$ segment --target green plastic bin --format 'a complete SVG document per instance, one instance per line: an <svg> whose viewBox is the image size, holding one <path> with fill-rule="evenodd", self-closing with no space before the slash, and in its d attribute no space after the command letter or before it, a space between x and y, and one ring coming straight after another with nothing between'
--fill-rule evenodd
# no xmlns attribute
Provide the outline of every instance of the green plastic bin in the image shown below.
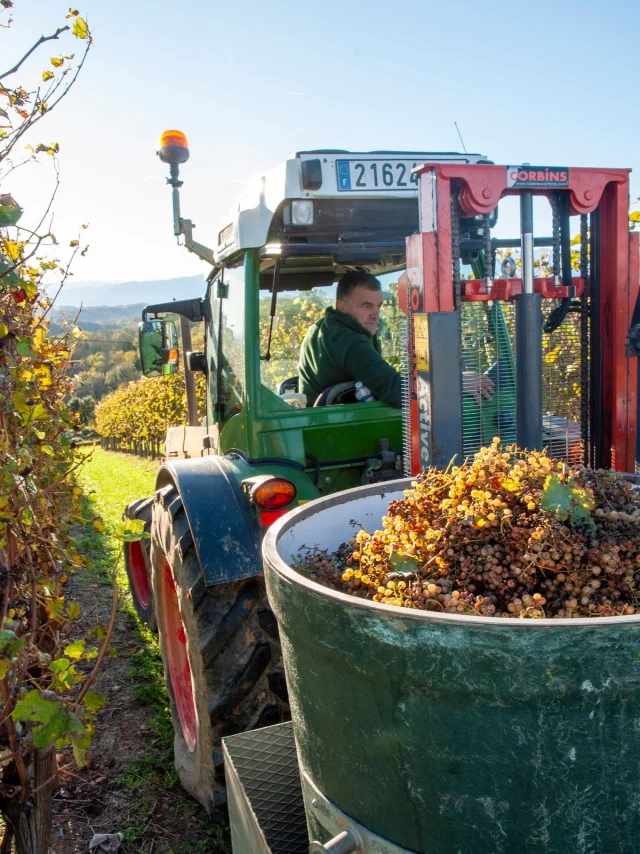
<svg viewBox="0 0 640 854"><path fill-rule="evenodd" d="M294 510L271 528L264 541L265 574L270 601L278 619L300 765L328 800L353 819L393 844L424 854L638 854L640 850L640 617L529 620L467 617L395 608L355 598L312 583L290 567L291 557L307 547L336 548L362 526L371 531L379 527L390 500L401 497L410 480L359 488L317 500Z"/></svg>

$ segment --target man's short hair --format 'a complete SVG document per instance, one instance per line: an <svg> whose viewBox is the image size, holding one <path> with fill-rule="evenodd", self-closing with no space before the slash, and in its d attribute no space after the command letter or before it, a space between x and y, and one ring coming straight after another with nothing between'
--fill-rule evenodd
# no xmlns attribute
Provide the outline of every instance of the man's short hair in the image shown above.
<svg viewBox="0 0 640 854"><path fill-rule="evenodd" d="M372 291L382 291L381 284L378 279L371 274L365 271L350 271L341 277L338 283L336 295L336 300L343 300L350 296L350 295L357 286L362 286Z"/></svg>

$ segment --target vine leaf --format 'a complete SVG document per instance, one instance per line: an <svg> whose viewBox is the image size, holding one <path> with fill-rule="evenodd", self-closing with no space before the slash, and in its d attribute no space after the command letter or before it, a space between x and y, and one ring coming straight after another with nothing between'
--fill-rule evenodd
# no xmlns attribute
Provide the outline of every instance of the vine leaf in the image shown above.
<svg viewBox="0 0 640 854"><path fill-rule="evenodd" d="M15 241L9 240L4 240L4 249L7 255L11 262L14 262L20 258L21 253L21 249L19 244Z"/></svg>
<svg viewBox="0 0 640 854"><path fill-rule="evenodd" d="M19 204L16 202L10 194L0 195L0 226L5 227L14 225L18 222L22 215L23 211Z"/></svg>
<svg viewBox="0 0 640 854"><path fill-rule="evenodd" d="M75 36L80 39L86 39L88 35L88 27L84 19L78 16L75 19L72 31Z"/></svg>
<svg viewBox="0 0 640 854"><path fill-rule="evenodd" d="M76 660L82 658L85 651L86 643L85 639L79 639L65 647L64 654L70 658Z"/></svg>
<svg viewBox="0 0 640 854"><path fill-rule="evenodd" d="M75 619L80 616L81 612L81 604L74 602L69 602L68 604L67 611L69 619Z"/></svg>
<svg viewBox="0 0 640 854"><path fill-rule="evenodd" d="M93 691L88 691L83 700L83 704L86 710L92 713L96 713L105 705L106 701L104 697Z"/></svg>
<svg viewBox="0 0 640 854"><path fill-rule="evenodd" d="M500 478L499 481L500 486L510 492L517 493L522 491L522 483L512 478L504 477L506 478Z"/></svg>
<svg viewBox="0 0 640 854"><path fill-rule="evenodd" d="M24 638L18 638L14 632L10 630L2 630L0 633L0 652L1 652L10 657L14 657L20 649L24 643Z"/></svg>
<svg viewBox="0 0 640 854"><path fill-rule="evenodd" d="M33 743L36 748L43 749L65 736L75 735L80 736L84 735L86 729L78 717L60 700L49 699L42 696L39 690L35 689L28 692L24 698L18 701L12 715L15 720L33 722L39 724L33 728Z"/></svg>
<svg viewBox="0 0 640 854"><path fill-rule="evenodd" d="M118 522L114 525L114 536L123 542L134 542L143 539L147 539L151 536L144 529L145 521L140 519L130 519L126 518Z"/></svg>
<svg viewBox="0 0 640 854"><path fill-rule="evenodd" d="M71 741L74 758L79 768L87 765L87 754L95 729L92 725L88 725L80 735L80 737L72 737Z"/></svg>
<svg viewBox="0 0 640 854"><path fill-rule="evenodd" d="M569 521L572 526L587 527L593 534L595 531L595 525L591 517L591 511L594 505L593 498L584 490L578 487L572 479L563 482L558 475L548 475L543 489L541 505L543 509L553 513L562 521Z"/></svg>
<svg viewBox="0 0 640 854"><path fill-rule="evenodd" d="M398 552L393 552L390 556L389 560L394 569L400 572L407 573L415 572L417 565L417 559L413 556L401 554Z"/></svg>
<svg viewBox="0 0 640 854"><path fill-rule="evenodd" d="M17 354L24 357L33 357L36 355L31 348L31 343L32 343L30 338L21 338L16 347Z"/></svg>

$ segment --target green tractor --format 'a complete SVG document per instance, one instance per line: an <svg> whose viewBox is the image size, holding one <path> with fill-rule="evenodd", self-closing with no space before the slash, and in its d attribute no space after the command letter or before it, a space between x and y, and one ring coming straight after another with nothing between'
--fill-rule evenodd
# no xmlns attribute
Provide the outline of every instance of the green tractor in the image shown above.
<svg viewBox="0 0 640 854"><path fill-rule="evenodd" d="M179 165L189 158L185 136L172 130L161 137L159 157L169 164L174 203L174 234L211 266L204 296L145 307L140 328L141 359L145 375L162 375L179 369L176 327L164 314L177 314L181 320L204 323L204 352L184 352L186 387L196 371L206 375L206 416L199 422L191 399L189 424L169 430L154 496L133 502L125 511L129 517L143 518L151 534L150 545L130 544L125 558L133 597L139 615L158 630L175 732L175 764L183 785L212 814L226 801L220 740L227 735L280 722L288 717L287 694L276 622L266 598L260 553L261 537L275 519L299 505L323 495L402 476L402 412L381 402L332 404L332 388L315 401L306 401L296 386L297 347L302 333L334 299L337 279L348 270L363 268L377 276L402 273L405 266L405 237L418 229L418 185L411 169L426 161L477 163L486 160L480 155L420 152L352 152L329 150L299 152L248 188L218 232L213 250L193 240L193 224L179 215ZM391 340L399 334L392 324L397 313L391 306L384 334Z"/></svg>

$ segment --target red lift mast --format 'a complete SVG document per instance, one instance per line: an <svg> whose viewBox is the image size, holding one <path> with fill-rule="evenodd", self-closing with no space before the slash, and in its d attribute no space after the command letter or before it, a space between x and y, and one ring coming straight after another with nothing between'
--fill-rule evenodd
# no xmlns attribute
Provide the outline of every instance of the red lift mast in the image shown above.
<svg viewBox="0 0 640 854"><path fill-rule="evenodd" d="M528 290L544 299L580 296L585 290L589 298L589 449L584 460L594 466L634 472L636 463L637 359L627 356L625 348L638 293L640 274L639 234L629 232L629 170L485 165L467 165L426 163L417 170L420 177L420 233L407 238L407 282L411 315L456 312L460 301L509 300ZM589 215L590 260L588 281L571 276L570 287L548 278L531 278L529 285L521 279L471 280L463 281L457 298L453 272L452 198L456 198L462 217L475 217L490 214L503 197L525 194L549 197L568 194L568 216ZM421 447L432 438L432 425L425 426L424 412L431 407L418 404L416 360L409 376L411 439L411 473L415 474L423 468L428 455L421 456ZM410 318L411 353L422 346ZM533 259L533 241L529 245Z"/></svg>

